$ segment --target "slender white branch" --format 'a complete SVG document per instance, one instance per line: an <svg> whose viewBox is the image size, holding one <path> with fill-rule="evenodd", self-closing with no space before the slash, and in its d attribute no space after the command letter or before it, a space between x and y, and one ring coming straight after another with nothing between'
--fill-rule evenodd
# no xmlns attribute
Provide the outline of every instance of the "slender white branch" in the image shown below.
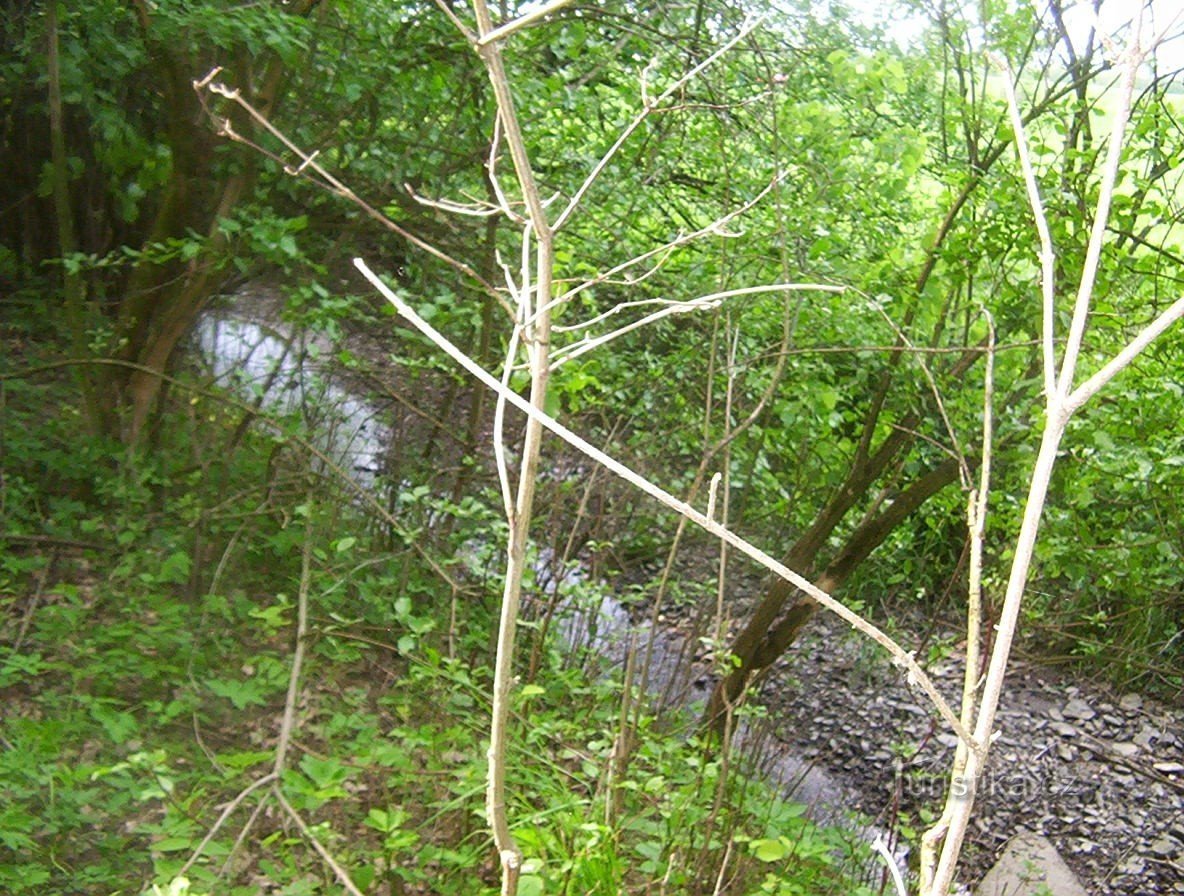
<svg viewBox="0 0 1184 896"><path fill-rule="evenodd" d="M786 175L782 173L774 177L768 185L746 203L694 232L682 234L662 245L625 261L588 280L582 282L561 294L555 300L556 305L568 301L581 292L597 285L611 280L620 274L659 255L668 254L674 249L698 240L707 235L714 235L732 239L740 235L723 230L724 226L756 206L783 181ZM661 260L658 265L645 273L631 279L628 283L640 283L662 264Z"/></svg>
<svg viewBox="0 0 1184 896"><path fill-rule="evenodd" d="M1127 122L1129 118L1137 69L1144 55L1136 43L1139 27L1135 28L1136 42L1121 55L1120 90L1087 253L1083 265L1068 338L1055 393L1049 396L1041 443L1031 475L1030 486L1015 547L974 728L974 741L983 748L968 755L965 768L966 792L950 814L941 853L931 880L923 881L925 896L945 896L952 881L973 807L976 786L984 770L1032 560L1059 447L1073 411L1133 358L1136 348L1142 348L1184 312L1184 299L1173 305L1089 382L1090 390L1070 392L1090 308L1112 196L1117 179Z"/></svg>
<svg viewBox="0 0 1184 896"><path fill-rule="evenodd" d="M1124 139L1131 109L1137 72L1143 55L1135 44L1123 54L1123 65L1118 92L1118 102L1111 131L1091 233L1080 279L1064 355L1057 383L1059 398L1063 402L1072 391L1076 366L1082 344L1102 250L1112 200L1123 150Z"/></svg>
<svg viewBox="0 0 1184 896"><path fill-rule="evenodd" d="M478 37L456 14L446 0L435 0L435 4L445 16L470 43L476 43Z"/></svg>
<svg viewBox="0 0 1184 896"><path fill-rule="evenodd" d="M1004 72L1003 84L1021 168L1040 243L1040 257L1042 300L1042 337L1045 401L1051 402L1057 390L1054 344L1055 340L1055 252L1038 183L1032 166L1028 149L1028 141L1013 82L1013 74L1005 58L994 56L993 60Z"/></svg>
<svg viewBox="0 0 1184 896"><path fill-rule="evenodd" d="M667 99L716 62L755 29L760 24L761 18L752 18L745 21L734 36L709 56L675 81L655 99L651 100L643 96L643 108L623 130L614 143L596 165L578 189L564 210L555 221L554 230L561 229L577 208L587 192L604 171L620 149L660 103Z"/></svg>
<svg viewBox="0 0 1184 896"><path fill-rule="evenodd" d="M192 83L205 106L203 90L222 97L239 106L261 127L282 143L284 147L300 159L300 164L295 167L284 163L283 159L236 132L228 119L217 116L207 109L209 116L218 124L220 133L229 139L251 147L284 165L285 173L298 177L304 177L326 190L354 204L383 226L472 279L489 292L496 291L470 266L450 256L442 250L399 225L387 215L363 200L344 183L315 161L316 152L307 153L245 99L240 91L213 80L222 69L214 68L203 78ZM309 176L308 171L316 173L316 179Z"/></svg>
<svg viewBox="0 0 1184 896"><path fill-rule="evenodd" d="M516 32L549 15L571 4L574 0L551 0L553 1L535 10L503 24L478 38L475 43L478 48L486 46L495 42L504 40Z"/></svg>
<svg viewBox="0 0 1184 896"><path fill-rule="evenodd" d="M490 144L490 150L486 165L489 183L501 209L506 215L508 219L520 225L525 224L525 219L514 210L510 201L505 194L501 186L497 171L497 163L499 156L499 148L502 142L502 126L500 117L496 117L494 121L493 135Z"/></svg>
<svg viewBox="0 0 1184 896"><path fill-rule="evenodd" d="M809 581L692 506L680 500L597 448L515 393L504 388L502 384L424 320L374 273L361 258L354 258L354 266L396 309L401 316L486 387L503 396L506 402L627 482L778 575L879 644L892 656L895 664L907 670L909 682L916 684L927 694L937 711L955 734L966 742L973 754L980 748L963 727L945 699L912 655L881 630Z"/></svg>
<svg viewBox="0 0 1184 896"><path fill-rule="evenodd" d="M461 203L446 199L431 199L421 195L409 184L404 184L404 188L408 193L418 204L443 211L464 216L483 218L492 217L503 213L504 209L485 200L476 200L470 203Z"/></svg>
<svg viewBox="0 0 1184 896"><path fill-rule="evenodd" d="M768 285L734 289L713 294L689 301L676 303L638 319L613 331L594 338L589 338L556 350L552 365L553 369L606 343L667 316L718 307L726 299L739 296L782 291L819 291L839 293L844 291L843 287L824 284L774 284Z"/></svg>
<svg viewBox="0 0 1184 896"><path fill-rule="evenodd" d="M877 834L872 843L872 849L881 856L889 870L897 896L907 896L907 889L900 870L894 857L888 848L882 834Z"/></svg>
<svg viewBox="0 0 1184 896"><path fill-rule="evenodd" d="M501 383L503 391L498 392L495 407L493 431L493 448L500 489L503 501L503 507L507 521L512 521L514 513L513 509L514 499L509 477L509 470L504 441L505 393L510 391L510 378L514 369L513 360L517 355L521 329L516 325L512 331L507 348Z"/></svg>
<svg viewBox="0 0 1184 896"><path fill-rule="evenodd" d="M1184 296L1176 301L1133 339L1129 344L1101 369L1072 392L1065 400L1065 408L1071 414L1092 397L1122 370L1155 339L1184 316Z"/></svg>
<svg viewBox="0 0 1184 896"><path fill-rule="evenodd" d="M553 332L562 333L585 330L609 318L631 309L658 305L668 308L687 310L693 310L701 306L694 300L684 301L659 298L654 298L617 303L607 310L587 320L574 324L553 327Z"/></svg>
<svg viewBox="0 0 1184 896"><path fill-rule="evenodd" d="M514 681L513 662L523 581L527 565L527 553L543 427L532 417L524 429L514 502L507 515L508 531L506 562L496 643L487 763L486 812L502 870L501 891L504 896L516 895L523 854L514 839L507 811L506 782L510 696ZM522 239L522 286L517 295L518 323L530 363L530 407L541 410L547 396L551 315L547 310L535 316L530 307L549 308L553 292L554 260L553 232L539 191L498 42L492 41L474 47L484 63L496 99L497 117L515 172L527 216ZM480 38L486 38L495 31L487 0L472 0ZM518 396L499 384L499 396ZM531 241L535 241L533 272L531 264ZM506 363L507 377L512 364Z"/></svg>
<svg viewBox="0 0 1184 896"><path fill-rule="evenodd" d="M303 664L307 646L308 609L312 570L311 563L312 555L313 515L310 502L306 518L301 561L301 570L297 601L297 622L288 685L274 759L273 772L277 778L282 776L286 768L286 759L295 725L297 706L299 701Z"/></svg>

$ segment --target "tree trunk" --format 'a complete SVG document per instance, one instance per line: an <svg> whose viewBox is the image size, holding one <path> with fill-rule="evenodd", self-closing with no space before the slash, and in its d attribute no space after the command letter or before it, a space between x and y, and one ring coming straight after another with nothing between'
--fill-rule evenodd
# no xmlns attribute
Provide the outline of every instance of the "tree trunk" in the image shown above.
<svg viewBox="0 0 1184 896"><path fill-rule="evenodd" d="M745 628L735 638L729 652L737 661L736 668L715 687L703 718L704 728L715 735L723 736L730 709L738 705L747 687L788 649L818 609L818 604L781 578L772 581ZM863 521L853 532L814 582L819 588L830 594L841 587L858 566L903 520L958 477L958 461L949 459L929 470L896 495L885 509ZM854 470L844 485L819 515L814 524L795 544L784 561L786 566L813 580L817 556L830 535L854 502L852 498L867 491L852 488L862 480Z"/></svg>

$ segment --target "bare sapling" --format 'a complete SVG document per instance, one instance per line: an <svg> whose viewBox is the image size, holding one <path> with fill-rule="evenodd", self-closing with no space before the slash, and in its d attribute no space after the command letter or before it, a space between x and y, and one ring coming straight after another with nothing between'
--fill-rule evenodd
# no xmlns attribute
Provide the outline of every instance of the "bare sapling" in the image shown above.
<svg viewBox="0 0 1184 896"><path fill-rule="evenodd" d="M992 649L979 694L977 594L981 571L972 569L968 651L961 720L974 726L969 742L960 745L953 762L945 810L938 823L923 835L920 896L941 896L949 892L995 732L995 721L1025 592L1025 588L1058 451L1071 416L1184 313L1184 296L1162 312L1094 375L1075 386L1077 370L1128 125L1138 70L1157 41L1141 44L1142 8L1135 20L1130 44L1115 56L1118 74L1117 99L1091 232L1058 369L1055 325L1057 300L1054 275L1056 259L1011 74L1004 62L1007 102L1019 160L1040 243L1042 338L1045 420ZM989 472L988 446L978 495L971 497L969 518L977 562L981 565L981 545ZM990 409L984 411L984 434L990 439Z"/></svg>

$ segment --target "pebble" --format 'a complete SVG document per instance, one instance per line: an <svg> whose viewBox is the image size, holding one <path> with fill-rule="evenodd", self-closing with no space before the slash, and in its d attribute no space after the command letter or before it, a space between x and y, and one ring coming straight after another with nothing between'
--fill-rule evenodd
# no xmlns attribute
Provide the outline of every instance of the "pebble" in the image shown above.
<svg viewBox="0 0 1184 896"><path fill-rule="evenodd" d="M1158 856L1165 857L1176 854L1178 848L1172 839L1166 836L1162 836L1151 844L1150 851Z"/></svg>
<svg viewBox="0 0 1184 896"><path fill-rule="evenodd" d="M1063 722L1052 722L1049 727L1057 734L1062 737L1075 737L1079 733L1077 728L1070 724Z"/></svg>
<svg viewBox="0 0 1184 896"><path fill-rule="evenodd" d="M1134 743L1119 742L1121 743L1111 743L1111 749L1117 754L1125 758L1132 758L1140 752L1140 748Z"/></svg>
<svg viewBox="0 0 1184 896"><path fill-rule="evenodd" d="M1146 862L1141 856L1131 856L1124 861L1117 869L1120 874L1136 875L1140 875L1146 870Z"/></svg>
<svg viewBox="0 0 1184 896"><path fill-rule="evenodd" d="M1129 693L1122 696L1119 701L1119 707L1123 710L1129 712L1134 712L1140 710L1143 705L1143 700L1142 696L1136 693Z"/></svg>
<svg viewBox="0 0 1184 896"><path fill-rule="evenodd" d="M1083 700L1079 698L1073 698L1063 707L1062 712L1065 718L1088 721L1094 718L1097 714L1095 710L1087 703Z"/></svg>
<svg viewBox="0 0 1184 896"><path fill-rule="evenodd" d="M1160 736L1158 730L1148 725L1144 724L1133 738L1134 743L1142 747L1147 748L1151 746L1153 741L1159 740Z"/></svg>

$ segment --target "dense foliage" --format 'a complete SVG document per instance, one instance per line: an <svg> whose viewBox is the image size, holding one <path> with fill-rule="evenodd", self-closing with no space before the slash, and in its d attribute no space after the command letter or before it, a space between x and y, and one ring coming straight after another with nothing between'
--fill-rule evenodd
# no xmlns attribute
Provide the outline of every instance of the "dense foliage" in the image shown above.
<svg viewBox="0 0 1184 896"><path fill-rule="evenodd" d="M479 797L500 500L489 462L490 401L377 306L346 265L352 255L370 257L437 327L492 369L504 355L510 326L497 286L520 264L509 221L477 213L498 195L488 170L494 105L480 60L437 6L416 1L36 3L9 3L0 64L0 290L0 568L2 739L0 889L28 893L165 890L200 844L203 858L184 870L196 892L328 891L333 885L309 838L326 845L365 892L470 892L493 881ZM626 128L636 126L558 237L562 325L595 320L600 333L655 306L764 284L823 283L845 292L765 290L668 317L583 354L579 332L557 331L551 410L669 488L702 501L710 472L727 471L729 522L882 617L958 619L965 576L965 491L979 462L988 312L995 331L995 477L988 534L988 602L999 594L1040 423L1038 246L998 83L982 51L999 51L1017 72L1068 310L1097 189L1112 87L1100 42L1025 4L943 12L907 47L836 8L723 3L574 6L512 37L509 70L543 192L561 209ZM522 892L709 892L726 866L741 892L857 892L840 876L836 836L694 750L682 724L621 706L620 682L562 652L545 613L531 609L516 751L519 837L530 858ZM1046 656L1109 679L1177 694L1184 685L1182 339L1169 332L1072 429L1054 486L1025 621ZM1087 374L1180 293L1181 85L1164 62L1144 71L1087 343ZM319 454L309 414L219 381L193 357L192 326L219 298L263 284L277 307L245 309L313 334L321 365L386 412L393 447L364 497ZM676 527L664 514L550 445L537 535L541 556L582 562L587 583L661 566ZM207 843L221 806L275 768L292 815L253 791ZM690 604L715 595L700 562L682 561L698 579L642 587ZM306 600L308 660L294 703L288 691L299 605ZM193 84L213 75L267 117L277 134L224 97ZM299 715L286 763L275 751L285 704ZM644 104L691 67L703 72L639 119ZM362 209L292 152L295 144L369 206ZM717 60L710 55L753 11L766 17ZM258 811L246 856L234 839L257 804Z"/></svg>

